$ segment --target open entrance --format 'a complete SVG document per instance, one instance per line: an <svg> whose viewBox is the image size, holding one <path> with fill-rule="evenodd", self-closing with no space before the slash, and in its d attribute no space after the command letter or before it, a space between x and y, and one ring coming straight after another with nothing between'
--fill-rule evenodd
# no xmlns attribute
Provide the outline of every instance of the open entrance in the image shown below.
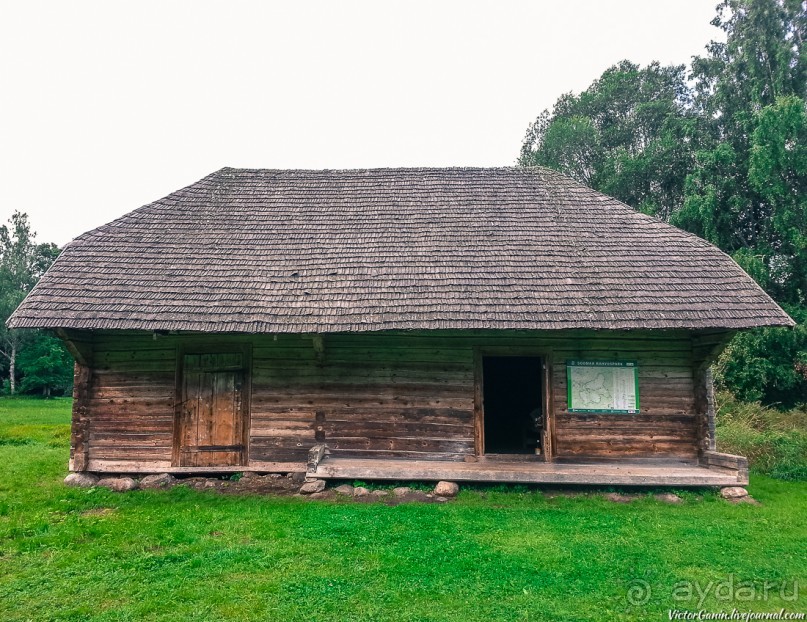
<svg viewBox="0 0 807 622"><path fill-rule="evenodd" d="M179 466L207 467L234 466L243 465L245 456L245 422L247 418L246 381L246 358L242 352L226 352L222 353L184 354L182 361L182 376L180 412Z"/></svg>
<svg viewBox="0 0 807 622"><path fill-rule="evenodd" d="M484 356L483 361L483 405L484 427L484 454L516 453L533 454L542 452L541 442L543 426L542 371L541 358L526 356Z"/></svg>

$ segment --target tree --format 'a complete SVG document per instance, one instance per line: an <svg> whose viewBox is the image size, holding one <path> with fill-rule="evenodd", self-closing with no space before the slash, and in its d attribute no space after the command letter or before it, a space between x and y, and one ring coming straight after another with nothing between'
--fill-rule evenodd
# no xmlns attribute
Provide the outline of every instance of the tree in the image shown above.
<svg viewBox="0 0 807 622"><path fill-rule="evenodd" d="M737 397L746 401L755 401L787 407L807 403L807 309L793 306L785 308L798 323L795 329L767 328L738 334L721 356L717 368L716 380L732 391Z"/></svg>
<svg viewBox="0 0 807 622"><path fill-rule="evenodd" d="M799 208L797 194L804 191L804 171L794 167L804 164L803 137L804 102L807 95L807 56L803 48L807 27L807 4L801 0L722 0L712 23L726 32L726 43L712 42L707 48L708 55L693 60L692 75L695 85L694 106L702 120L700 146L696 155L696 166L687 177L683 207L672 215L671 222L704 237L739 259L755 255L768 272L761 282L781 302L804 303L803 238L794 232L794 226L803 225L803 205Z"/></svg>
<svg viewBox="0 0 807 622"><path fill-rule="evenodd" d="M5 322L59 254L59 248L53 244L37 244L26 214L15 211L7 225L0 226L0 318L3 322L0 326L0 352L7 361L8 367L9 390L13 395L16 391L17 357L26 335L21 331L7 328Z"/></svg>
<svg viewBox="0 0 807 622"><path fill-rule="evenodd" d="M794 96L779 97L774 104L760 110L752 138L749 172L750 184L763 201L771 215L770 224L767 231L767 267L770 277L769 289L778 299L803 304L807 301L807 108L804 100Z"/></svg>
<svg viewBox="0 0 807 622"><path fill-rule="evenodd" d="M19 369L22 375L20 390L24 393L40 393L47 398L54 392L61 394L67 393L72 384L73 360L59 339L40 331L31 331L31 338L21 350L18 357L19 361Z"/></svg>
<svg viewBox="0 0 807 622"><path fill-rule="evenodd" d="M691 100L684 66L663 67L655 62L643 68L626 60L608 69L585 91L578 96L567 94L560 96L551 113L545 110L529 128L521 149L519 163L524 166L541 165L559 170L588 185L613 196L643 211L665 218L680 204L686 175L694 157L695 118L690 114Z"/></svg>
<svg viewBox="0 0 807 622"><path fill-rule="evenodd" d="M721 0L712 24L726 32L726 41L709 43L705 55L694 59L688 77L682 67L661 67L655 62L643 69L627 61L610 68L581 95L567 94L558 99L551 113L546 110L529 128L518 161L523 165L543 165L555 168L646 213L652 214L705 238L729 254L800 323L796 330L768 329L739 336L722 360L726 385L745 398L784 403L805 399L807 355L803 338L807 314L807 52L803 49L807 30L807 3L803 0Z"/></svg>

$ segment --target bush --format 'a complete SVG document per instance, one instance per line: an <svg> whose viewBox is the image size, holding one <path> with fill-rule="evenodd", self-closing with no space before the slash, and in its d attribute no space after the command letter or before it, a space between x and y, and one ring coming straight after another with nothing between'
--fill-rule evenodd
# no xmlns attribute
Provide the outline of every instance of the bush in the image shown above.
<svg viewBox="0 0 807 622"><path fill-rule="evenodd" d="M717 397L716 433L718 450L746 456L753 471L785 480L807 480L807 408L801 407L783 411L763 406L759 403L747 403L738 400L728 392L720 392Z"/></svg>
<svg viewBox="0 0 807 622"><path fill-rule="evenodd" d="M766 328L742 333L736 336L720 357L715 370L715 379L718 386L732 393L739 399L749 402L760 402L766 405L776 405L785 408L807 403L807 307L790 306L785 309L798 324L795 328Z"/></svg>

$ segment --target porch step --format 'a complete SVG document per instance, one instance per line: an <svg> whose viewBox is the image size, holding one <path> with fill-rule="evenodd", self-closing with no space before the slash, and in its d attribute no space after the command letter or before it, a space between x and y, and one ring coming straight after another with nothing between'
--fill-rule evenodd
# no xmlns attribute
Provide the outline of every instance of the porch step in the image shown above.
<svg viewBox="0 0 807 622"><path fill-rule="evenodd" d="M309 475L323 479L331 479L452 481L520 483L661 486L734 486L741 484L738 472L725 469L713 469L680 461L643 461L564 463L486 461L482 462L463 462L343 458L326 454Z"/></svg>

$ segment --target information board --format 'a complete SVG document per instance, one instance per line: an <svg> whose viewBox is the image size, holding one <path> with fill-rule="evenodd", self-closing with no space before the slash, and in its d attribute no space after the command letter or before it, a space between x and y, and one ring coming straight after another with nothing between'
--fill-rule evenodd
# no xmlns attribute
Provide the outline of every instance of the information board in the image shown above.
<svg viewBox="0 0 807 622"><path fill-rule="evenodd" d="M635 361L613 361L569 360L567 364L567 376L568 408L569 412L635 414L639 412L638 366Z"/></svg>

